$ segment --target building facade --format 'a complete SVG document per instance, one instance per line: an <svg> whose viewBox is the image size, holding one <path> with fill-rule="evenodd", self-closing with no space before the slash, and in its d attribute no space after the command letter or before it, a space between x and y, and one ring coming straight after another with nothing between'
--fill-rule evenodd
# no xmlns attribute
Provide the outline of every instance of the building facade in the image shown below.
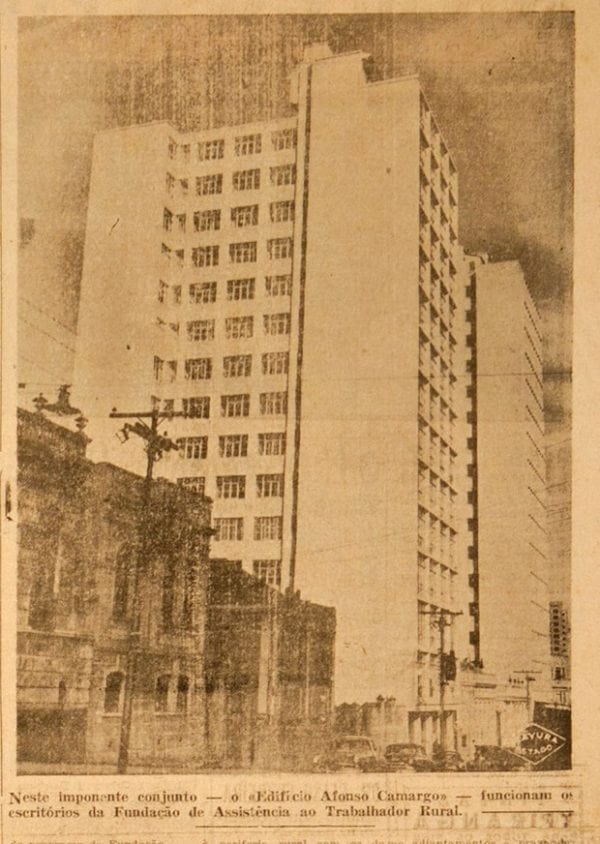
<svg viewBox="0 0 600 844"><path fill-rule="evenodd" d="M549 629L552 677L552 686L554 693L554 702L565 705L570 705L571 691L571 662L570 658L571 636L570 613L567 605L562 601L550 601L550 625Z"/></svg>
<svg viewBox="0 0 600 844"><path fill-rule="evenodd" d="M209 574L207 644L206 653L207 727L210 764L217 768L271 770L310 770L313 760L330 741L332 730L334 660L336 620L335 609L301 600L299 594L288 590L283 593L243 570L241 564L225 560L212 560Z"/></svg>
<svg viewBox="0 0 600 844"><path fill-rule="evenodd" d="M335 632L335 610L301 600L298 593L278 591L232 562L208 559L210 500L163 480L152 483L151 522L140 561L138 544L144 480L111 464L96 464L86 458L87 437L51 420L48 413L19 411L19 522L17 672L18 761L24 772L55 772L75 763L87 773L115 769L120 742L134 606L137 606L139 648L134 680L129 761L134 770L148 772L160 768L181 772L214 769L307 769L331 734ZM134 565L140 565L138 600L134 601Z"/></svg>
<svg viewBox="0 0 600 844"><path fill-rule="evenodd" d="M19 763L115 765L119 746L134 597L134 568L137 560L143 479L113 465L92 463L85 455L87 436L54 423L42 413L19 411L18 446L19 468L19 557L18 561L17 684L18 757ZM205 759L204 724L205 703L204 666L210 501L161 480L152 489L152 535L139 581L139 652L133 698L130 761L132 765L197 765Z"/></svg>
<svg viewBox="0 0 600 844"><path fill-rule="evenodd" d="M542 541L543 517L529 510L534 492L543 509L543 465L538 460L543 424L537 315L509 271L473 265L458 241L458 174L453 158L415 76L373 82L365 53L333 55L325 45L311 45L290 80L291 118L184 134L164 123L99 133L95 142L82 287L76 381L78 403L86 408L97 454L136 467L134 449L117 451L108 415L113 406L129 411L154 406L187 414L167 424L181 447L160 465L162 475L213 497L214 552L280 588L299 587L306 598L337 607L336 692L339 700L394 698L404 737L430 742L440 735L440 614L445 617L444 650L478 669L485 658L502 670L542 660L547 641L536 606L543 603ZM510 309L535 314L517 349L505 347ZM506 431L514 431L502 469L496 439L498 420L495 389L506 401ZM533 369L514 391L510 380L484 378L489 367L525 366L528 353ZM456 723L457 683L444 687L448 734ZM510 510L504 523L492 507L497 483ZM501 575L518 568L519 600L512 604L513 581ZM483 314L474 323L473 273ZM501 317L495 325L494 272ZM505 468L514 465L515 486Z"/></svg>
<svg viewBox="0 0 600 844"><path fill-rule="evenodd" d="M365 53L332 56L324 45L312 46L290 82L296 116L271 122L182 135L165 123L100 133L95 144L82 289L76 381L78 402L89 409L91 432L100 455L127 462L127 449L112 449L108 413L156 404L188 414L169 423L169 434L180 440L180 451L161 464L161 473L214 498L215 554L235 560L274 585L298 584L306 597L337 606L342 649L338 654L342 696L380 691L400 695L407 706L435 706L438 649L432 613L468 606L468 588L461 547L468 544L461 490L467 462L461 429L465 410L459 375L464 367L463 264L458 238L457 170L415 77L371 83ZM448 632L447 648L470 654L465 625L459 618Z"/></svg>
<svg viewBox="0 0 600 844"><path fill-rule="evenodd" d="M468 499L471 509L472 545L468 548L474 597L471 606L472 636L484 665L503 682L514 672L534 677L535 692L542 701L550 683L550 646L548 634L548 543L547 539L542 344L539 315L517 262L488 263L478 258L469 262L468 308L469 346L472 350L468 363L469 429L471 452Z"/></svg>

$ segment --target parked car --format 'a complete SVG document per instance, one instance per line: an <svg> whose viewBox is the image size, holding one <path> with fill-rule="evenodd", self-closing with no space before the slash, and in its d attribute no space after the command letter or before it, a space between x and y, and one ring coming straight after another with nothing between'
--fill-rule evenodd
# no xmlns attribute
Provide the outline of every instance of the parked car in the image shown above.
<svg viewBox="0 0 600 844"><path fill-rule="evenodd" d="M531 769L530 764L518 756L508 748L504 747L488 745L476 746L474 758L468 762L466 767L468 771L522 771Z"/></svg>
<svg viewBox="0 0 600 844"><path fill-rule="evenodd" d="M462 772L466 770L466 765L463 759L457 751L448 750L435 755L433 760L437 771L456 772Z"/></svg>
<svg viewBox="0 0 600 844"><path fill-rule="evenodd" d="M366 736L343 735L336 738L327 752L317 757L314 761L315 771L334 771L346 769L378 770L379 758L373 740Z"/></svg>
<svg viewBox="0 0 600 844"><path fill-rule="evenodd" d="M385 750L384 757L390 771L411 770L422 772L428 772L437 770L435 764L426 754L422 746L414 743L395 743L387 746Z"/></svg>

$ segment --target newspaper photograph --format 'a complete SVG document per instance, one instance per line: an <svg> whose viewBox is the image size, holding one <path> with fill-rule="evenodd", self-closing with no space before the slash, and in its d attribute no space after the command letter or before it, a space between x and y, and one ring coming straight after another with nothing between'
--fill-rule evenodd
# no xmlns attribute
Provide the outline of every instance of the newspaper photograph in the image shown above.
<svg viewBox="0 0 600 844"><path fill-rule="evenodd" d="M572 422L576 39L593 15L560 5L485 11L456 6L429 10L181 4L55 4L12 5L3 21L3 230L2 841L18 844L153 844L190 841L224 844L569 844L600 841L590 765L572 741L572 683L587 683L575 706L574 733L597 729L595 679L572 654L577 602L595 593L572 573Z"/></svg>

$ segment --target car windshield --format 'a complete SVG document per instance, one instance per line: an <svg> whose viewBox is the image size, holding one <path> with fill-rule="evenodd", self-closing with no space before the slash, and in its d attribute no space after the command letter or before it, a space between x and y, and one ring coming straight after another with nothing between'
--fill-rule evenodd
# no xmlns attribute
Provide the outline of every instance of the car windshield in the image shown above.
<svg viewBox="0 0 600 844"><path fill-rule="evenodd" d="M368 739L354 738L349 739L341 739L336 742L336 750L357 752L355 751L365 751L369 752L372 750L370 742Z"/></svg>

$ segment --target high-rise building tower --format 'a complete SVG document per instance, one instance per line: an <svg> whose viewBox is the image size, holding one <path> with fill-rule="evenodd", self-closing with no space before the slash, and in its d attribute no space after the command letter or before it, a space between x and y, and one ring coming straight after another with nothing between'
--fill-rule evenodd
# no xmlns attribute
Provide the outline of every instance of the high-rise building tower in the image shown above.
<svg viewBox="0 0 600 844"><path fill-rule="evenodd" d="M488 263L479 259L470 261L467 318L470 332L467 338L468 358L469 443L472 462L468 468L471 540L467 555L472 561L471 582L474 592L471 613L473 619L472 640L486 667L505 679L512 671L528 672L537 682L534 692L548 686L550 678L550 649L548 635L548 610L549 602L542 352L539 314L517 262Z"/></svg>
<svg viewBox="0 0 600 844"><path fill-rule="evenodd" d="M157 472L214 498L214 554L236 560L273 584L300 587L304 597L335 605L337 612L337 691L340 701L394 697L413 739L430 744L439 731L439 614L446 610L444 652L476 661L478 641L468 611L478 600L472 562L475 521L468 495L468 467L473 465L466 377L472 351L468 344L468 266L458 241L458 191L456 167L415 76L371 82L365 53L334 55L323 45L312 45L290 82L295 117L184 135L165 123L99 133L95 141L81 300L75 401L90 417L91 454L141 469L142 459L135 444L118 445L108 414L113 406L125 411L146 410L152 405L188 414L164 423L181 448L158 464ZM445 699L448 726L454 720L452 683Z"/></svg>

